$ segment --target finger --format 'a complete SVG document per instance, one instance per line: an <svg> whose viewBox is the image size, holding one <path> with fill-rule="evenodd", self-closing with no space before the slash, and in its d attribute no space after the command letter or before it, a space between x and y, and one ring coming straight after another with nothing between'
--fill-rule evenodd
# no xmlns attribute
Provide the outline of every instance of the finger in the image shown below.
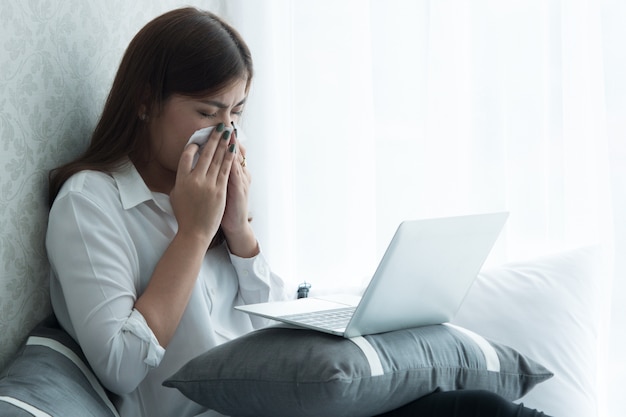
<svg viewBox="0 0 626 417"><path fill-rule="evenodd" d="M251 182L251 174L249 170L241 165L241 155L235 156L235 160L233 161L229 181L229 185L246 193L250 186Z"/></svg>
<svg viewBox="0 0 626 417"><path fill-rule="evenodd" d="M177 169L177 174L188 174L193 168L193 163L195 156L199 150L199 145L193 143L187 146L186 146L181 155L179 161Z"/></svg>
<svg viewBox="0 0 626 417"><path fill-rule="evenodd" d="M248 161L246 157L240 153L235 159L235 161L234 165L236 168L237 174L242 176L243 177L249 177L250 173L249 169L248 168Z"/></svg>
<svg viewBox="0 0 626 417"><path fill-rule="evenodd" d="M232 143L236 144L239 156L236 158L236 162L239 162L234 164L238 166L238 167L245 168L247 164L246 157L246 149L244 145L240 143L236 136L236 131L237 130L233 131L233 136L231 142ZM237 171L242 171L241 169Z"/></svg>
<svg viewBox="0 0 626 417"><path fill-rule="evenodd" d="M223 159L218 171L216 181L218 185L226 185L230 177L231 171L233 167L236 156L237 150L235 144L230 144L227 149L223 157Z"/></svg>
<svg viewBox="0 0 626 417"><path fill-rule="evenodd" d="M224 131L221 136L220 143L215 150L211 163L207 171L207 177L211 176L216 177L219 173L225 161L228 157L228 155L231 151L230 150L233 145L229 144L230 135L230 131Z"/></svg>
<svg viewBox="0 0 626 417"><path fill-rule="evenodd" d="M240 142L238 140L237 143L239 150L240 154L245 157L247 153L246 147Z"/></svg>
<svg viewBox="0 0 626 417"><path fill-rule="evenodd" d="M231 120L231 124L233 131L233 137L234 139L238 139L238 130L234 122L232 121Z"/></svg>
<svg viewBox="0 0 626 417"><path fill-rule="evenodd" d="M219 147L223 137L225 133L224 128L224 124L220 122L216 127L210 134L207 143L203 146L198 159L196 167L200 172L207 173L208 170L214 157L216 151ZM226 143L228 140L228 135L226 138Z"/></svg>

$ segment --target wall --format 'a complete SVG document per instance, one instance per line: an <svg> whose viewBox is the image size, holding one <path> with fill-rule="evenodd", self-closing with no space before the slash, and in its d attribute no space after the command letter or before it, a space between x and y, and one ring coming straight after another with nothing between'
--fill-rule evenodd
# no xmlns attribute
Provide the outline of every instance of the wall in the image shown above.
<svg viewBox="0 0 626 417"><path fill-rule="evenodd" d="M83 149L96 122L122 55L129 41L142 26L154 17L170 9L190 5L221 13L219 1L201 1L143 0L132 2L120 0L3 0L0 9L0 333L0 369L4 366L31 328L50 311L48 287L48 265L43 244L46 228L47 211L46 192L48 170L71 158Z"/></svg>

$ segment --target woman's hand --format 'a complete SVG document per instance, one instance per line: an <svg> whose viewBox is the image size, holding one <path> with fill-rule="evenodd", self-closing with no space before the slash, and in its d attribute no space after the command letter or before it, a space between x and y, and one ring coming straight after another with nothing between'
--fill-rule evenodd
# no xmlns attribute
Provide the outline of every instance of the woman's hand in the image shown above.
<svg viewBox="0 0 626 417"><path fill-rule="evenodd" d="M245 162L246 148L238 142L235 134L231 143L236 145L236 150L235 159L231 166L230 176L229 176L225 210L221 225L223 230L231 252L241 257L251 257L256 255L259 251L257 242L249 222L249 207L248 202L251 179L250 173L246 166Z"/></svg>
<svg viewBox="0 0 626 417"><path fill-rule="evenodd" d="M236 157L236 145L230 141L230 132L225 130L222 124L211 132L209 139L198 158L197 164L192 168L194 156L199 150L198 145L192 144L186 147L181 156L178 166L175 185L170 195L171 202L178 225L178 233L187 236L199 239L207 248L218 230L223 218L226 205L227 191L233 167L239 164L233 162Z"/></svg>
<svg viewBox="0 0 626 417"><path fill-rule="evenodd" d="M179 160L175 183L170 195L170 199L178 225L178 231L155 267L149 282L144 291L135 303L135 307L144 317L157 338L162 347L166 347L172 338L188 303L208 248L218 230L224 214L229 177L235 156L235 146L230 146L230 132L224 131L223 124L212 132L198 159L197 164L193 168L193 159L199 148L197 144L191 144L184 149Z"/></svg>

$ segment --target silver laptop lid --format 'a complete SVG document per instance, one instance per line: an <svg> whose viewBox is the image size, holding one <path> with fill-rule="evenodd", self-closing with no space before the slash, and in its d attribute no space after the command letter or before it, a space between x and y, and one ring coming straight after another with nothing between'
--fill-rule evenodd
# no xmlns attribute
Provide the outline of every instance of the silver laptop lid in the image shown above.
<svg viewBox="0 0 626 417"><path fill-rule="evenodd" d="M369 284L355 313L345 332L345 338L377 333L430 324L449 322L455 315L492 248L508 216L506 212L408 221L400 224L375 273Z"/></svg>

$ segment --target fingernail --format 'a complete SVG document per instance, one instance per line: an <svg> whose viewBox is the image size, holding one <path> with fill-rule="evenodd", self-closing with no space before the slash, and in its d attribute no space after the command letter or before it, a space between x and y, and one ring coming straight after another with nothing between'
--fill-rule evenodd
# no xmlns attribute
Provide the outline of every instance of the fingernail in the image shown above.
<svg viewBox="0 0 626 417"><path fill-rule="evenodd" d="M222 139L227 140L229 139L231 132L227 130L228 131L224 131L222 135Z"/></svg>
<svg viewBox="0 0 626 417"><path fill-rule="evenodd" d="M225 127L224 123L219 123L216 128L216 129L218 132L222 132L223 131Z"/></svg>
<svg viewBox="0 0 626 417"><path fill-rule="evenodd" d="M236 146L234 143L230 145L228 149L230 151L228 152L235 153L236 151Z"/></svg>

